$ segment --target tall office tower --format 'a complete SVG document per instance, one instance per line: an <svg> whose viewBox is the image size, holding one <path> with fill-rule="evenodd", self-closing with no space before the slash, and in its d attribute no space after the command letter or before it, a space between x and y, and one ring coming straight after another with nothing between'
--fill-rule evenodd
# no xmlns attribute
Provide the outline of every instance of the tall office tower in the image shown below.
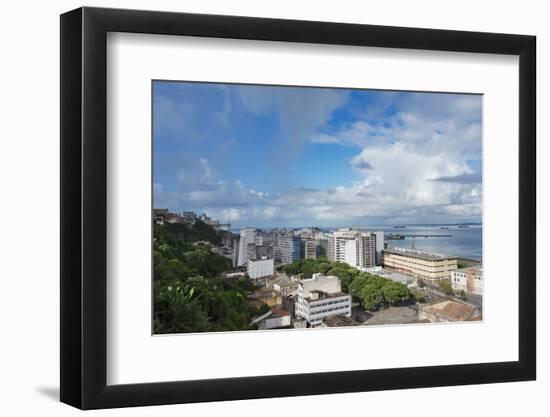
<svg viewBox="0 0 550 417"><path fill-rule="evenodd" d="M384 232L382 231L374 231L376 232L372 232L376 235L376 265L382 265L383 261L382 252L385 248L385 243Z"/></svg>
<svg viewBox="0 0 550 417"><path fill-rule="evenodd" d="M280 234L276 234L274 237L274 244L273 253L275 261L280 263L287 264L300 259L301 251L301 242L300 238L296 236Z"/></svg>
<svg viewBox="0 0 550 417"><path fill-rule="evenodd" d="M237 266L241 266L246 265L249 258L249 255L253 252L249 249L249 245L254 245L254 255L255 252L256 229L252 228L246 228L240 230L240 236Z"/></svg>
<svg viewBox="0 0 550 417"><path fill-rule="evenodd" d="M357 266L364 268L370 268L376 266L377 238L376 234L369 232L362 232L357 235L357 254L358 252Z"/></svg>
<svg viewBox="0 0 550 417"><path fill-rule="evenodd" d="M346 262L353 266L357 266L357 250L356 237L358 233L356 230L350 229L340 229L331 232L327 235L328 243L328 251L327 256L330 261L337 262ZM349 262L354 262L353 264Z"/></svg>

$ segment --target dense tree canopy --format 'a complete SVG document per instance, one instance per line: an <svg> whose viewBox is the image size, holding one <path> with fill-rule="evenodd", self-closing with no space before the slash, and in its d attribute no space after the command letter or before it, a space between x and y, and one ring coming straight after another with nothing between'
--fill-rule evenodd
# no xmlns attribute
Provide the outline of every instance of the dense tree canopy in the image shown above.
<svg viewBox="0 0 550 417"><path fill-rule="evenodd" d="M281 268L285 273L293 275L299 275L303 278L310 278L312 274L318 272L339 277L341 282L342 291L349 293L355 300L360 301L367 310L374 310L385 304L394 305L407 302L412 298L412 294L406 285L380 276L360 271L356 268L345 263L337 262L330 262L326 258L322 257L316 259L298 260Z"/></svg>
<svg viewBox="0 0 550 417"><path fill-rule="evenodd" d="M247 278L231 279L223 279L219 277L221 272L231 269L230 259L211 252L209 245L220 245L220 238L213 228L198 220L193 227L189 228L181 224L155 225L154 234L154 333L165 333L241 330L255 328L248 323L259 311L246 302L247 295L256 288Z"/></svg>

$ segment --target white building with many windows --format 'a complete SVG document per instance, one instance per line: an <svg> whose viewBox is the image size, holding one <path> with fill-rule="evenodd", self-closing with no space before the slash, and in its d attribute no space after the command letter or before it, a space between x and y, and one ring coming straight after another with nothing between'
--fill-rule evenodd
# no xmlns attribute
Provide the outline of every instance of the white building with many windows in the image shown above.
<svg viewBox="0 0 550 417"><path fill-rule="evenodd" d="M483 295L483 275L481 267L469 267L455 270L451 272L451 281L452 287L454 291L464 291L471 294Z"/></svg>
<svg viewBox="0 0 550 417"><path fill-rule="evenodd" d="M328 251L327 256L330 261L337 262L344 262L352 266L362 269L371 268L381 263L381 254L384 247L384 232L373 232L350 229L338 229L330 233L326 236L328 240Z"/></svg>
<svg viewBox="0 0 550 417"><path fill-rule="evenodd" d="M327 316L342 315L347 317L351 317L351 296L341 291L340 279L335 276L327 276L317 273L312 278L301 281L298 290L298 299L296 309L296 315L303 318L308 322L310 326L319 326Z"/></svg>
<svg viewBox="0 0 550 417"><path fill-rule="evenodd" d="M251 279L256 279L268 277L274 275L274 261L271 257L271 259L267 259L253 260L249 259L247 262L247 273Z"/></svg>
<svg viewBox="0 0 550 417"><path fill-rule="evenodd" d="M346 262L349 264L355 266L357 258L357 253L356 241L357 231L352 229L338 229L326 235L328 242L328 250L327 257L330 261L337 262Z"/></svg>

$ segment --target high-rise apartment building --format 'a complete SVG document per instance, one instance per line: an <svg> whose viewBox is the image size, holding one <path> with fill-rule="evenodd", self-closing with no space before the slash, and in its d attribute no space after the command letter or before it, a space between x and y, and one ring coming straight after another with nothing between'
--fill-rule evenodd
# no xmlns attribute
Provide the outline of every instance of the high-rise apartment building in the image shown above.
<svg viewBox="0 0 550 417"><path fill-rule="evenodd" d="M319 235L317 239L316 239L318 243L318 255L321 256L327 257L328 255L328 239L322 235Z"/></svg>
<svg viewBox="0 0 550 417"><path fill-rule="evenodd" d="M328 242L328 247L327 256L329 260L336 262L344 262L352 266L360 268L372 268L381 262L377 262L377 252L380 253L379 257L381 258L381 252L384 246L384 236L383 232L370 232L351 229L338 229L326 235Z"/></svg>
<svg viewBox="0 0 550 417"><path fill-rule="evenodd" d="M302 250L303 258L306 259L316 259L317 257L318 248L318 244L316 240L310 239L302 239Z"/></svg>
<svg viewBox="0 0 550 417"><path fill-rule="evenodd" d="M352 229L339 229L327 235L328 243L328 251L327 256L330 261L337 262L354 262L353 266L356 266L356 254L350 253L357 250L355 242L357 231ZM351 241L354 243L347 243Z"/></svg>
<svg viewBox="0 0 550 417"><path fill-rule="evenodd" d="M356 237L357 245L357 266L361 268L371 268L376 266L377 238L376 234L369 232L359 232Z"/></svg>
<svg viewBox="0 0 550 417"><path fill-rule="evenodd" d="M376 265L382 265L383 261L382 252L385 248L385 241L384 232L382 231L376 231L372 233L374 233L376 237Z"/></svg>

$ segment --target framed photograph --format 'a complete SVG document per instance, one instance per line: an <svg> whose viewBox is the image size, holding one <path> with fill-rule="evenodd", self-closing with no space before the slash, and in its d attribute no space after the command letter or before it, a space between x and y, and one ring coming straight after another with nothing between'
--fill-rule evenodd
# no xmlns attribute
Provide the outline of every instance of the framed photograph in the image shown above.
<svg viewBox="0 0 550 417"><path fill-rule="evenodd" d="M535 37L529 36L290 20L94 8L84 7L61 15L61 401L83 409L105 408L532 380L536 377Z"/></svg>

